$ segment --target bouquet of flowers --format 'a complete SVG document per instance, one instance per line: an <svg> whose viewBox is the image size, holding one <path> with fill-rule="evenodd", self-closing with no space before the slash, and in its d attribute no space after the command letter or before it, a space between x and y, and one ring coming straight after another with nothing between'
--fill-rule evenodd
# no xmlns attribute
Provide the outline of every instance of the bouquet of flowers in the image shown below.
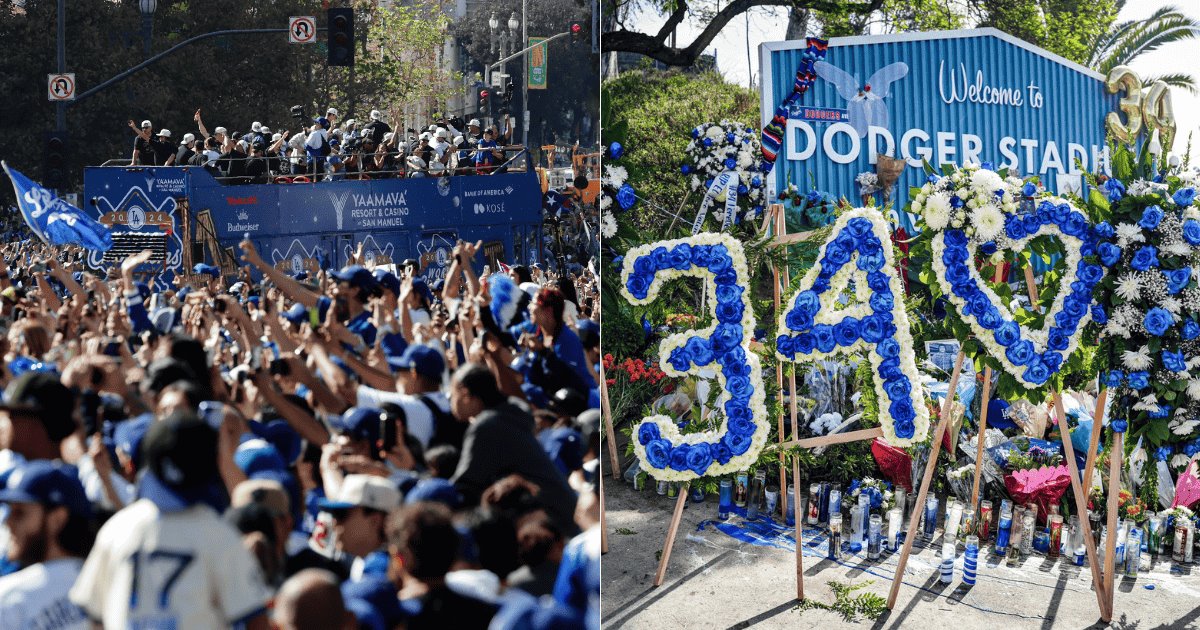
<svg viewBox="0 0 1200 630"><path fill-rule="evenodd" d="M864 197L872 195L881 189L877 174L871 171L865 171L856 176L855 180L859 188L860 194Z"/></svg>
<svg viewBox="0 0 1200 630"><path fill-rule="evenodd" d="M686 147L688 161L680 167L683 175L690 175L691 190L709 189L720 174L730 172L736 174L736 181L730 184L740 201L745 200L743 207L748 209L745 215L747 219L758 215L763 210L766 180L762 169L761 150L757 132L752 128L736 121L723 120L718 123L707 123L694 128L691 133L692 139ZM718 218L723 219L722 210L717 211Z"/></svg>
<svg viewBox="0 0 1200 630"><path fill-rule="evenodd" d="M1147 507L1144 501L1139 498L1135 499L1132 494L1127 490L1123 489L1119 491L1118 500L1118 516L1122 519L1128 519L1138 523L1144 522L1148 517Z"/></svg>
<svg viewBox="0 0 1200 630"><path fill-rule="evenodd" d="M830 193L814 190L802 194L797 186L793 183L788 183L786 190L780 195L779 200L789 205L789 210L795 215L799 217L799 227L810 229L832 224L836 218L836 211L839 206L840 201Z"/></svg>
<svg viewBox="0 0 1200 630"><path fill-rule="evenodd" d="M867 496L870 500L870 511L880 511L885 513L894 506L895 501L891 483L870 477L855 479L850 485L847 491L850 498L850 505L857 505L860 496Z"/></svg>

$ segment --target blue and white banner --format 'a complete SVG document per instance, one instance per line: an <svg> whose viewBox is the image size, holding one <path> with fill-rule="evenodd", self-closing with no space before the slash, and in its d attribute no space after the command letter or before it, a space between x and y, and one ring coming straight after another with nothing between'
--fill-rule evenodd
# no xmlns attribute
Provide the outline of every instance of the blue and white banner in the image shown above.
<svg viewBox="0 0 1200 630"><path fill-rule="evenodd" d="M738 177L736 172L728 171L720 174L714 179L712 184L707 190L702 200L700 208L692 227L692 236L700 232L711 205L719 196L722 192L726 192L725 209L721 232L727 232L737 211L737 187Z"/></svg>
<svg viewBox="0 0 1200 630"><path fill-rule="evenodd" d="M79 245L89 250L106 251L112 247L113 243L110 229L89 216L80 209L57 197L54 193L31 180L5 163L0 162L13 184L19 207L26 222L35 233L45 242L52 245Z"/></svg>

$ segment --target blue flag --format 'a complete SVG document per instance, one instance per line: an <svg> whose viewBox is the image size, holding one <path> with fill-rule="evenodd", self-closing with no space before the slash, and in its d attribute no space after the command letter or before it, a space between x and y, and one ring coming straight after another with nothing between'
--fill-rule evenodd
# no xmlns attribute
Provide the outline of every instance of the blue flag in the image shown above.
<svg viewBox="0 0 1200 630"><path fill-rule="evenodd" d="M0 163L12 181L20 210L27 224L44 242L53 245L75 244L90 250L107 251L113 244L110 228L93 219L80 209L71 205L3 162Z"/></svg>

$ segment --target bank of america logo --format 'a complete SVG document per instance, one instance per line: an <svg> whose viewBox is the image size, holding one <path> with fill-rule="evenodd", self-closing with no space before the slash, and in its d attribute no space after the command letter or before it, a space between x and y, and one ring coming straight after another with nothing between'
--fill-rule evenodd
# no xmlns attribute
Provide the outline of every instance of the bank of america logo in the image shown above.
<svg viewBox="0 0 1200 630"><path fill-rule="evenodd" d="M350 192L336 193L327 190L327 194L334 207L336 215L336 225L338 230L343 229L343 214L346 203L349 199Z"/></svg>

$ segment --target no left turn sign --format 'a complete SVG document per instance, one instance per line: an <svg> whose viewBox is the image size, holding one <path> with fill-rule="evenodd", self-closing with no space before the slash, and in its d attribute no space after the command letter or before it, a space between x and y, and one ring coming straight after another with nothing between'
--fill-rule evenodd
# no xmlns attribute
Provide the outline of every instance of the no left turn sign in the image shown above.
<svg viewBox="0 0 1200 630"><path fill-rule="evenodd" d="M48 100L53 102L58 101L69 101L75 99L76 86L74 73L65 73L63 74L48 74Z"/></svg>
<svg viewBox="0 0 1200 630"><path fill-rule="evenodd" d="M289 43L308 44L315 43L316 39L316 20L314 16L293 16L289 18Z"/></svg>

